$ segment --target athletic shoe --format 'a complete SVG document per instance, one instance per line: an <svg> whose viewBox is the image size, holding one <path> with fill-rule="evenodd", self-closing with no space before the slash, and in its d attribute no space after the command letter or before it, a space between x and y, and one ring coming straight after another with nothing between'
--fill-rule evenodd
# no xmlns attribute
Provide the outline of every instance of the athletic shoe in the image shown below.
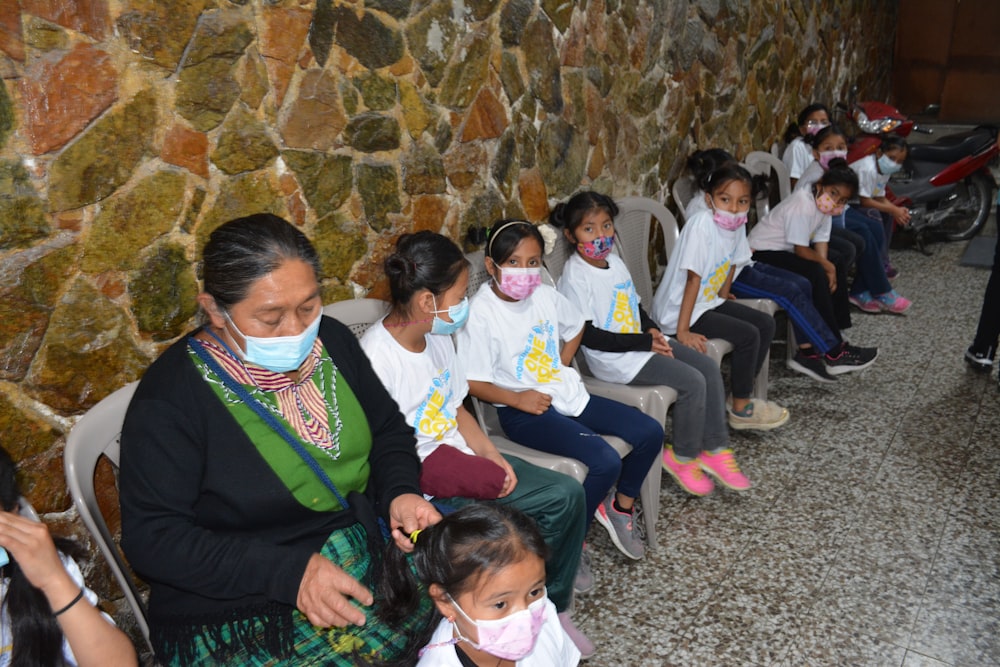
<svg viewBox="0 0 1000 667"><path fill-rule="evenodd" d="M878 348L864 348L852 346L844 342L839 347L832 350L825 355L825 361L829 374L836 375L864 370L872 365L878 356Z"/></svg>
<svg viewBox="0 0 1000 667"><path fill-rule="evenodd" d="M884 309L881 301L873 297L867 290L863 292L849 295L849 299L850 303L864 312L869 313L880 313Z"/></svg>
<svg viewBox="0 0 1000 667"><path fill-rule="evenodd" d="M729 489L740 491L748 490L751 486L751 482L741 471L733 456L731 449L725 449L714 455L704 451L697 456L697 462L703 470Z"/></svg>
<svg viewBox="0 0 1000 667"><path fill-rule="evenodd" d="M904 314L910 307L913 302L898 294L894 289L889 292L875 297L882 305L888 311L895 314Z"/></svg>
<svg viewBox="0 0 1000 667"><path fill-rule="evenodd" d="M608 496L600 505L595 513L595 517L600 524L604 526L616 547L625 555L635 560L643 559L644 553L644 546L641 540L633 529L633 514L620 512L614 508L613 503L616 491L612 489Z"/></svg>
<svg viewBox="0 0 1000 667"><path fill-rule="evenodd" d="M585 594L591 592L594 586L594 582L591 564L591 558L586 543L584 543L577 571L575 577L573 587L575 593L580 594Z"/></svg>
<svg viewBox="0 0 1000 667"><path fill-rule="evenodd" d="M821 356L817 353L810 355L805 354L800 348L793 359L787 361L787 367L795 371L808 376L821 383L833 383L837 381L828 371Z"/></svg>
<svg viewBox="0 0 1000 667"><path fill-rule="evenodd" d="M728 422L730 427L736 430L769 430L780 427L788 421L790 415L787 409L775 403L759 399L753 399L743 411L739 413L735 412L731 409L728 410Z"/></svg>
<svg viewBox="0 0 1000 667"><path fill-rule="evenodd" d="M974 351L972 346L965 351L964 357L967 363L975 370L988 373L991 369L993 365L992 354L993 350L989 349L985 352Z"/></svg>
<svg viewBox="0 0 1000 667"><path fill-rule="evenodd" d="M592 657L595 652L595 648L593 644L585 634L576 627L567 611L557 613L557 616L563 629L580 652L582 660Z"/></svg>
<svg viewBox="0 0 1000 667"><path fill-rule="evenodd" d="M712 492L714 485L711 479L706 477L698 463L697 459L687 462L678 461L673 453L672 447L664 447L662 454L662 468L671 475L682 489L693 495L703 496Z"/></svg>

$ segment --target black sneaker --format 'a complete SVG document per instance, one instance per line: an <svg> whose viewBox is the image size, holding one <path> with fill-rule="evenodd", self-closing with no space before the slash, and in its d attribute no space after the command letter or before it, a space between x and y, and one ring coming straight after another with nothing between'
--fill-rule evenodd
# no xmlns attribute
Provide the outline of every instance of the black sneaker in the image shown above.
<svg viewBox="0 0 1000 667"><path fill-rule="evenodd" d="M827 370L827 368L819 354L808 355L799 350L796 354L793 359L787 361L787 367L795 371L808 376L822 383L833 383L837 380Z"/></svg>
<svg viewBox="0 0 1000 667"><path fill-rule="evenodd" d="M988 373L991 369L993 365L993 361L990 354L991 349L984 353L975 351L971 347L965 351L964 357L967 363L975 370Z"/></svg>
<svg viewBox="0 0 1000 667"><path fill-rule="evenodd" d="M864 370L873 364L878 356L878 348L867 348L853 346L844 342L839 347L832 350L825 355L825 360L828 372L833 375Z"/></svg>

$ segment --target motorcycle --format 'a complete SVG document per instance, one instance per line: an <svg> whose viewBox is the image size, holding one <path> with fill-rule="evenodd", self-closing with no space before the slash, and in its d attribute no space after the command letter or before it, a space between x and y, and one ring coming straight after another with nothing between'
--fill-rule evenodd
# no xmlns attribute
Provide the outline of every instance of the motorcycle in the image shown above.
<svg viewBox="0 0 1000 667"><path fill-rule="evenodd" d="M902 169L890 178L887 195L894 204L906 207L910 212L911 220L907 228L914 233L917 246L923 250L927 238L941 238L951 241L967 240L979 233L989 216L996 184L989 168L1000 154L1000 146L997 142L998 130L997 126L983 125L970 130L946 135L931 143L911 143ZM851 89L851 103L836 105L859 130L848 149L848 162L853 162L875 152L885 134L893 133L905 137L915 131L931 134L934 130L921 127L894 107L880 102L855 102L856 87ZM936 110L933 104L928 111Z"/></svg>

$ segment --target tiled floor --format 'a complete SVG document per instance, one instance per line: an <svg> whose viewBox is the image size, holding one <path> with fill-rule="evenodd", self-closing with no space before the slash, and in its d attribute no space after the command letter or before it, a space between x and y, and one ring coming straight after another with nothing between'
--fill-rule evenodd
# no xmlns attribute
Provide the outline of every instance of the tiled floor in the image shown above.
<svg viewBox="0 0 1000 667"><path fill-rule="evenodd" d="M770 397L791 409L792 421L770 434L733 434L737 456L756 487L744 494L722 491L701 499L685 496L669 478L662 483L659 546L638 563L620 556L598 525L589 534L597 583L594 593L577 599L576 622L599 647L589 666L650 665L707 666L942 666L1000 665L1000 399L995 372L988 378L967 369L961 355L973 336L988 271L958 266L965 244L933 245L930 258L908 249L892 252L901 273L895 286L916 302L908 316L855 314L851 342L880 346L881 356L871 370L842 377L836 385L819 385L784 368L782 347L773 349Z"/></svg>

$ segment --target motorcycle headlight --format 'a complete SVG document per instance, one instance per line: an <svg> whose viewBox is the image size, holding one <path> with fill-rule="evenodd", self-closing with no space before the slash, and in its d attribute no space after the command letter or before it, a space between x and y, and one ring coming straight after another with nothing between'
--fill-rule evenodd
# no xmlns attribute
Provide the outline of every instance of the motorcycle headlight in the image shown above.
<svg viewBox="0 0 1000 667"><path fill-rule="evenodd" d="M902 124L902 120L887 117L875 119L869 119L864 112L858 111L856 117L856 123L863 132L871 134L879 134L888 133L892 131Z"/></svg>

